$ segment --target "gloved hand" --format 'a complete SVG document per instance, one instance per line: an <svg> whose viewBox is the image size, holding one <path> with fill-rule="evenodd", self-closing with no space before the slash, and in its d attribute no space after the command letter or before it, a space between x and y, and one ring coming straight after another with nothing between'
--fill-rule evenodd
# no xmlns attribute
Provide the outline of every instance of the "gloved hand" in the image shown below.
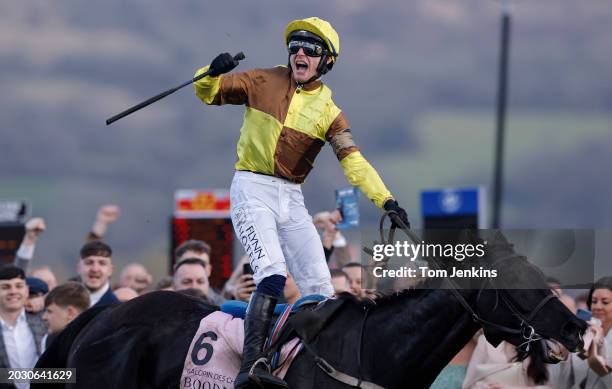
<svg viewBox="0 0 612 389"><path fill-rule="evenodd" d="M396 200L390 199L385 202L383 207L387 211L392 211L396 212L399 217L406 226L409 230L410 228L410 223L408 220L407 212L401 207L399 205ZM394 222L396 221L392 221L392 227L398 227L400 226Z"/></svg>
<svg viewBox="0 0 612 389"><path fill-rule="evenodd" d="M229 53L222 53L217 56L212 62L209 68L209 75L215 77L219 75L227 73L233 69L238 66L239 62L235 60Z"/></svg>

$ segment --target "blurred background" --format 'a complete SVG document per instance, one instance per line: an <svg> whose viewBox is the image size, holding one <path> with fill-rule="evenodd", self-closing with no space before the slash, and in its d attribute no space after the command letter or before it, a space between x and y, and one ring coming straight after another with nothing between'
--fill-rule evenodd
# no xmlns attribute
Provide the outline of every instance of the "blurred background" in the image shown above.
<svg viewBox="0 0 612 389"><path fill-rule="evenodd" d="M209 63L219 53L245 51L246 57L237 70L287 63L282 31L290 20L316 15L331 21L341 37L339 64L323 79L334 91L334 100L349 117L356 142L409 214L415 226L421 226L419 192L425 188L484 186L490 197L493 179L496 98L501 2L485 0L370 1L358 0L226 2L140 0L128 1L35 0L0 2L0 199L27 199L32 205L32 215L45 217L48 229L37 245L37 264L52 264L60 279L73 275L79 249L100 205L112 202L122 207L121 219L111 227L106 240L113 246L115 267L134 261L143 262L156 277L166 273L174 190L181 188L229 188L243 107L204 107L189 87L108 127L105 119L149 97L189 79L196 69ZM511 2L512 26L505 159L505 184L500 226L507 228L610 228L612 217L612 55L612 6L605 0L542 0ZM334 208L334 189L347 185L334 153L326 145L303 188L310 213ZM379 211L363 199L362 216L366 223L376 221Z"/></svg>

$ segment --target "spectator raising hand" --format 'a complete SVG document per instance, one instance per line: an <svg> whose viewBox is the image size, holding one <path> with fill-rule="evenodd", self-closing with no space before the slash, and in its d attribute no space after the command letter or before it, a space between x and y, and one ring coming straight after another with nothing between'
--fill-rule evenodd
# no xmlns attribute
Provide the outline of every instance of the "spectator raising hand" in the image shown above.
<svg viewBox="0 0 612 389"><path fill-rule="evenodd" d="M16 254L14 264L23 270L26 271L34 255L35 247L39 238L46 229L44 218L36 217L30 219L25 225L25 234L22 242Z"/></svg>
<svg viewBox="0 0 612 389"><path fill-rule="evenodd" d="M340 211L341 210L336 209L329 213L329 221L334 224L334 228L335 230L335 225L341 222L342 220L342 215Z"/></svg>
<svg viewBox="0 0 612 389"><path fill-rule="evenodd" d="M115 222L119 219L120 215L120 210L119 206L115 205L103 205L98 209L97 213L96 218L92 227L88 240L101 240L105 235L108 229L108 225Z"/></svg>
<svg viewBox="0 0 612 389"><path fill-rule="evenodd" d="M331 266L332 267L340 267L349 262L350 262L350 254L347 248L347 243L345 237L336 229L336 225L342 221L342 216L339 210L337 209L331 212L318 212L313 218L313 222L316 228L320 231L322 244L324 249L325 257L328 263L330 263L330 259L333 253L335 253L335 260Z"/></svg>
<svg viewBox="0 0 612 389"><path fill-rule="evenodd" d="M40 236L46 229L46 227L44 219L39 217L35 217L30 219L25 225L26 232L25 234L23 243L28 244L35 245L37 241Z"/></svg>
<svg viewBox="0 0 612 389"><path fill-rule="evenodd" d="M333 212L322 212L318 213L314 216L313 221L315 225L322 233L322 237L321 237L324 248L331 251L332 246L335 239L337 231L335 226L341 219L340 212L336 210Z"/></svg>

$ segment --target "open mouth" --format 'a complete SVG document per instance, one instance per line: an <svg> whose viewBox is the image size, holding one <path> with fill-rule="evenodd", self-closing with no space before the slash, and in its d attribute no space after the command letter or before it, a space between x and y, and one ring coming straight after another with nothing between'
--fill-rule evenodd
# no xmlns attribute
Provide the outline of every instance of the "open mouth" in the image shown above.
<svg viewBox="0 0 612 389"><path fill-rule="evenodd" d="M563 361L567 359L569 352L566 347L561 344L561 343L551 339L548 339L544 341L545 354L547 361L545 362L554 364Z"/></svg>
<svg viewBox="0 0 612 389"><path fill-rule="evenodd" d="M300 60L296 60L295 63L296 70L301 71L306 71L308 68L308 64L306 61Z"/></svg>

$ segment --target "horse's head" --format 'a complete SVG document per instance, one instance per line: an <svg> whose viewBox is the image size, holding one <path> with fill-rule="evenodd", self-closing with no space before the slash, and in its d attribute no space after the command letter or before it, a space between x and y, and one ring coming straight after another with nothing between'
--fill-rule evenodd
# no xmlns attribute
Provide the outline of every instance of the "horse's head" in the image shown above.
<svg viewBox="0 0 612 389"><path fill-rule="evenodd" d="M546 284L542 272L523 257L514 252L511 245L500 234L496 237L494 245L490 246L489 259L489 266L497 270L498 277L490 280L477 295L476 305L487 340L496 347L503 339L517 347L520 358L538 350L544 354L544 360L550 363L555 363L562 359L563 349L559 344L571 351L577 351L583 347L582 336L588 325L576 316L554 295Z"/></svg>

